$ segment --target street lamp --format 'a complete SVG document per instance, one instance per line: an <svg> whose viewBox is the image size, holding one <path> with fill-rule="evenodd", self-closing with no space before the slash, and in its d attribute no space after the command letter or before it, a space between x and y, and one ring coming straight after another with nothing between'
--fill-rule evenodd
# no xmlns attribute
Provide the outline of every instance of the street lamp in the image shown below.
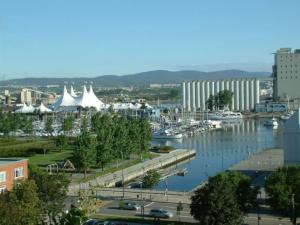
<svg viewBox="0 0 300 225"><path fill-rule="evenodd" d="M124 200L125 195L125 191L124 178L124 168L121 164L122 168L122 171L121 169L122 173L122 193L123 191L122 196ZM121 150L120 154L121 152L121 158L123 163L124 158L123 160L123 153Z"/></svg>
<svg viewBox="0 0 300 225"><path fill-rule="evenodd" d="M295 195L296 194L292 193L292 200L291 198L292 202L292 221L293 225L296 225L296 219L295 216L296 218L295 213L295 200L294 199Z"/></svg>

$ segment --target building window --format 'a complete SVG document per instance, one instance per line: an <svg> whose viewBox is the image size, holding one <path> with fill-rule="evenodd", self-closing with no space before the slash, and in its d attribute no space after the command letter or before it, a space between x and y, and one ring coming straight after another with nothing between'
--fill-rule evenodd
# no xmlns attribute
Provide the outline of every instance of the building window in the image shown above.
<svg viewBox="0 0 300 225"><path fill-rule="evenodd" d="M6 190L6 186L0 186L0 194L4 192Z"/></svg>
<svg viewBox="0 0 300 225"><path fill-rule="evenodd" d="M24 175L24 171L23 167L17 167L19 168L15 168L14 173L14 177L17 178L25 176Z"/></svg>
<svg viewBox="0 0 300 225"><path fill-rule="evenodd" d="M0 183L3 182L7 181L6 180L6 171L1 171L0 174Z"/></svg>

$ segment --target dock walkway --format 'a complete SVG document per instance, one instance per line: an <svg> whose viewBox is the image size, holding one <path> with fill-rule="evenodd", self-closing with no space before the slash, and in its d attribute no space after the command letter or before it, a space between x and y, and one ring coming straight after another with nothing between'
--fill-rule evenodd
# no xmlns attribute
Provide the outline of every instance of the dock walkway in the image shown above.
<svg viewBox="0 0 300 225"><path fill-rule="evenodd" d="M145 174L148 170L158 169L166 167L175 163L192 157L196 154L196 150L182 149L178 149L166 154L162 154L158 157L150 160L145 161L119 171L102 176L97 177L97 178L84 183L78 184L74 184L69 186L69 194L72 195L77 194L80 189L87 189L91 186L96 187L115 187L116 183L122 183L122 181L126 182L136 178Z"/></svg>

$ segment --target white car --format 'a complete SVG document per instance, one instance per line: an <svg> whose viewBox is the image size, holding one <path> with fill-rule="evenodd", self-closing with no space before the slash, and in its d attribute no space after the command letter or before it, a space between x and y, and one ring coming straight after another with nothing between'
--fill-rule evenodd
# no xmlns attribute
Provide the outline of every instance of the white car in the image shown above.
<svg viewBox="0 0 300 225"><path fill-rule="evenodd" d="M162 209L151 209L149 213L149 214L151 217L160 218L171 218L173 217L173 213L170 212L166 210Z"/></svg>

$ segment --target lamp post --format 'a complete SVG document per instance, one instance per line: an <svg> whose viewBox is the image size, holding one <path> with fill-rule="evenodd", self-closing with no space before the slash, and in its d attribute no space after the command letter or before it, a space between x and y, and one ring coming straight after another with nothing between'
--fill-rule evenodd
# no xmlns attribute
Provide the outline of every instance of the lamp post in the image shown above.
<svg viewBox="0 0 300 225"><path fill-rule="evenodd" d="M124 168L122 165L122 196L124 200L125 195L125 191L124 178ZM121 153L122 163L124 159L123 157L123 153L121 150Z"/></svg>
<svg viewBox="0 0 300 225"><path fill-rule="evenodd" d="M292 193L292 200L291 198L292 202L292 221L293 225L296 225L296 221L295 210L295 200L294 199L295 195L296 194Z"/></svg>

